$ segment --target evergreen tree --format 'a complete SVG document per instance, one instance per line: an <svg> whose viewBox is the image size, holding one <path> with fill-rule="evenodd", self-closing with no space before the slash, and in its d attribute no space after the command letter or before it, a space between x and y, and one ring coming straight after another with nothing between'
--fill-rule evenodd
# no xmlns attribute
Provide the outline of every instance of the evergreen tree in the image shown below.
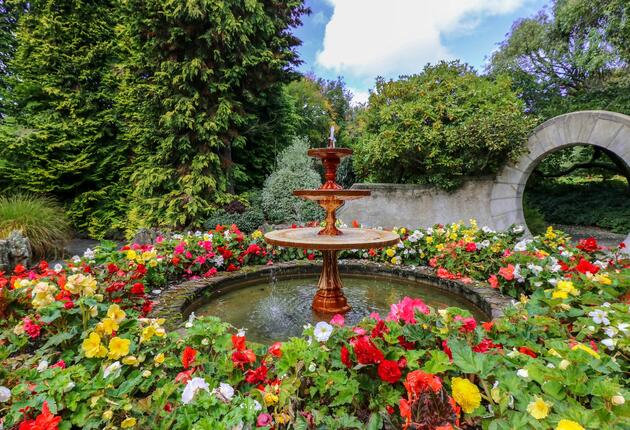
<svg viewBox="0 0 630 430"><path fill-rule="evenodd" d="M272 99L280 90L280 84L292 78L291 67L299 62L295 47L300 43L290 32L291 28L300 24L300 15L306 11L302 0L227 0L220 2L212 0L191 0L184 2L166 2L159 0L130 0L125 3L126 29L132 47L123 89L120 94L121 105L125 104L126 138L135 148L135 157L129 172L132 186L128 225L131 230L141 226L191 226L201 222L212 210L228 201L238 176L246 173L235 165L234 152L245 151L239 159L257 157L258 143L247 133L265 120L261 112L273 107Z"/></svg>
<svg viewBox="0 0 630 430"><path fill-rule="evenodd" d="M113 97L116 85L112 71L116 53L116 11L112 0L34 0L26 3L17 28L18 47L9 65L6 89L7 115L0 126L0 159L4 158L7 164L0 174L11 189L53 194L63 201L73 205L75 222L79 227L90 228L92 216L96 216L103 205L110 205L114 191L108 188L118 183L119 170L127 161L126 151L117 141L117 121L113 108ZM111 220L99 220L97 224L106 229Z"/></svg>

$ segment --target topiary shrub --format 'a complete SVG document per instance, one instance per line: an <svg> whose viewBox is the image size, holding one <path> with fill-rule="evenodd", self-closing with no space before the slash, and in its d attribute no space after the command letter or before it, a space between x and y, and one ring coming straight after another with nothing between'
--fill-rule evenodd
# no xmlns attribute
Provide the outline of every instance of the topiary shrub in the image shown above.
<svg viewBox="0 0 630 430"><path fill-rule="evenodd" d="M321 184L321 177L314 169L312 159L305 154L309 148L308 142L302 138L295 138L292 144L282 152L278 158L278 168L266 179L262 194L262 207L267 220L272 223L303 222L321 219L323 211L315 203L297 198L292 194L295 189L317 189Z"/></svg>
<svg viewBox="0 0 630 430"><path fill-rule="evenodd" d="M20 231L29 239L34 256L39 257L54 255L62 250L64 245L70 237L71 230L63 210L56 202L49 198L25 194L18 194L8 197L0 197L0 238L5 238L14 230Z"/></svg>

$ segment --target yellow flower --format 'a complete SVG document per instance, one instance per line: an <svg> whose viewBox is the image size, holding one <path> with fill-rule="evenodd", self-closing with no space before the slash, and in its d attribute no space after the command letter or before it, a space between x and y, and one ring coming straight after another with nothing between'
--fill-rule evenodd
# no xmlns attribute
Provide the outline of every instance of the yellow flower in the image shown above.
<svg viewBox="0 0 630 430"><path fill-rule="evenodd" d="M458 237L457 233L451 233L449 237L451 241L452 240L456 240Z"/></svg>
<svg viewBox="0 0 630 430"><path fill-rule="evenodd" d="M96 329L100 334L109 335L111 335L114 331L118 331L119 327L118 323L114 320L110 318L106 318L97 324Z"/></svg>
<svg viewBox="0 0 630 430"><path fill-rule="evenodd" d="M263 235L262 231L258 230L256 230L256 231L251 234L253 235L251 235L253 239L259 239L263 237Z"/></svg>
<svg viewBox="0 0 630 430"><path fill-rule="evenodd" d="M605 274L598 274L592 279L595 281L605 285L610 285L612 284L612 280Z"/></svg>
<svg viewBox="0 0 630 430"><path fill-rule="evenodd" d="M67 282L65 286L66 290L73 294L82 294L85 296L92 296L95 294L97 287L97 280L90 275L76 274L68 277Z"/></svg>
<svg viewBox="0 0 630 430"><path fill-rule="evenodd" d="M431 244L433 241L433 237L429 236L426 236L425 241L426 239L426 243Z"/></svg>
<svg viewBox="0 0 630 430"><path fill-rule="evenodd" d="M54 294L56 293L57 289L54 285L44 282L40 282L36 284L31 293L33 298L32 304L35 309L40 309L49 305L53 303L55 300Z"/></svg>
<svg viewBox="0 0 630 430"><path fill-rule="evenodd" d="M546 418L549 414L552 404L545 402L541 397L536 397L534 401L530 402L527 407L527 411L529 412L531 416L538 420Z"/></svg>
<svg viewBox="0 0 630 430"><path fill-rule="evenodd" d="M117 337L113 337L109 342L109 349L108 358L116 360L123 356L127 355L129 353L130 339L124 339Z"/></svg>
<svg viewBox="0 0 630 430"><path fill-rule="evenodd" d="M564 419L560 420L556 428L556 430L586 430L580 424L574 421L570 420L569 420Z"/></svg>
<svg viewBox="0 0 630 430"><path fill-rule="evenodd" d="M560 280L559 282L558 280L556 287L559 291L563 291L564 292L569 293L575 296L579 295L579 290L576 289L571 281Z"/></svg>
<svg viewBox="0 0 630 430"><path fill-rule="evenodd" d="M101 358L107 355L107 348L101 344L101 338L97 333L93 332L82 342L82 348L87 358L97 357Z"/></svg>
<svg viewBox="0 0 630 430"><path fill-rule="evenodd" d="M445 247L443 244L438 244L437 246L436 244L436 249L439 251L443 251Z"/></svg>
<svg viewBox="0 0 630 430"><path fill-rule="evenodd" d="M119 324L126 317L126 313L122 310L120 309L119 305L115 304L112 304L108 309L107 313L107 317L110 318Z"/></svg>
<svg viewBox="0 0 630 430"><path fill-rule="evenodd" d="M107 421L111 419L113 416L113 412L111 409L104 412L103 411L102 418Z"/></svg>
<svg viewBox="0 0 630 430"><path fill-rule="evenodd" d="M135 250L128 250L127 249L126 254L127 259L131 260L135 260L137 257L137 252L136 254Z"/></svg>
<svg viewBox="0 0 630 430"><path fill-rule="evenodd" d="M154 358L154 362L158 365L162 364L165 360L165 356L164 353L160 353Z"/></svg>
<svg viewBox="0 0 630 430"><path fill-rule="evenodd" d="M568 298L568 293L564 291L562 291L554 290L552 294L552 298L557 299L555 298L566 299Z"/></svg>
<svg viewBox="0 0 630 430"><path fill-rule="evenodd" d="M140 339L140 343L143 343L149 341L156 333L155 328L153 325L149 325L142 330L141 338Z"/></svg>
<svg viewBox="0 0 630 430"><path fill-rule="evenodd" d="M600 359L600 355L595 351L589 347L580 343L578 343L572 347L572 351L573 350L579 349L587 353L593 357L597 359Z"/></svg>
<svg viewBox="0 0 630 430"><path fill-rule="evenodd" d="M452 395L455 400L462 408L465 413L470 413L480 406L481 400L481 395L478 387L467 379L456 377L452 379Z"/></svg>
<svg viewBox="0 0 630 430"><path fill-rule="evenodd" d="M394 257L396 253L396 250L392 248L388 248L386 251L387 256L390 257Z"/></svg>
<svg viewBox="0 0 630 430"><path fill-rule="evenodd" d="M156 267L158 265L158 261L155 259L153 259L149 261L149 266L152 267Z"/></svg>
<svg viewBox="0 0 630 430"><path fill-rule="evenodd" d="M552 348L553 349L549 349L548 352L550 355L561 358L561 356L556 350Z"/></svg>
<svg viewBox="0 0 630 430"><path fill-rule="evenodd" d="M278 396L272 393L268 392L267 391L264 395L263 399L266 406L271 406L275 405L278 401L279 400Z"/></svg>
<svg viewBox="0 0 630 430"><path fill-rule="evenodd" d="M130 418L127 418L121 422L121 428L125 429L126 428L130 428L135 426L136 424L136 419L132 417L128 417Z"/></svg>
<svg viewBox="0 0 630 430"><path fill-rule="evenodd" d="M545 235L545 239L546 238L550 240L554 239L558 236L557 235L553 230L553 226L549 226L546 231Z"/></svg>
<svg viewBox="0 0 630 430"><path fill-rule="evenodd" d="M122 359L123 364L127 365L136 366L139 364L139 360L134 356L127 356Z"/></svg>

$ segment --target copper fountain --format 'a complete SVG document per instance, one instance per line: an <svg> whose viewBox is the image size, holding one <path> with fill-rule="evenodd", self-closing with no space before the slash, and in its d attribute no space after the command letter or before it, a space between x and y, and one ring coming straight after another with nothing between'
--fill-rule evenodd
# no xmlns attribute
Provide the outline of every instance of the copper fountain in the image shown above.
<svg viewBox="0 0 630 430"><path fill-rule="evenodd" d="M312 307L315 312L324 314L344 313L351 309L342 291L343 286L339 274L337 255L338 250L379 248L395 244L399 241L399 235L390 231L359 228L336 228L336 212L346 201L366 197L372 193L368 190L346 190L336 183L336 172L341 159L352 154L352 150L348 148L335 148L334 128L332 128L327 148L308 149L308 155L321 159L325 174L325 183L318 189L295 190L292 194L304 199L316 201L326 212L325 225L323 229L315 228L296 228L272 231L264 235L266 242L272 245L317 250L321 250L323 257L323 265L318 284L318 290L314 297Z"/></svg>

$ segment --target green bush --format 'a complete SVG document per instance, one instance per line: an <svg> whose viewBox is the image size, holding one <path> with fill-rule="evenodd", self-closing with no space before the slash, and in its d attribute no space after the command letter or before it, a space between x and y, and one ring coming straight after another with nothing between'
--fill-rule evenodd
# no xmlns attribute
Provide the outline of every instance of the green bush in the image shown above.
<svg viewBox="0 0 630 430"><path fill-rule="evenodd" d="M229 226L235 223L243 233L251 233L257 229L263 224L265 220L263 212L258 208L251 208L242 213L230 213L223 209L216 211L204 224L207 229L214 229L218 225L225 225Z"/></svg>
<svg viewBox="0 0 630 430"><path fill-rule="evenodd" d="M14 230L19 230L29 239L34 255L40 257L53 254L62 250L65 243L70 237L70 227L63 210L56 202L49 198L25 194L0 197L0 238L6 237Z"/></svg>
<svg viewBox="0 0 630 430"><path fill-rule="evenodd" d="M315 203L297 198L292 194L295 189L317 189L321 184L321 178L313 167L313 162L306 154L309 147L308 142L304 139L296 138L290 147L284 150L278 158L278 168L270 175L265 182L262 194L262 206L267 220L273 223L296 222L303 222L321 219L322 211Z"/></svg>
<svg viewBox="0 0 630 430"><path fill-rule="evenodd" d="M530 231L534 235L540 235L544 233L546 229L548 224L545 219L543 213L537 208L533 206L525 199L523 202L523 210L526 223Z"/></svg>
<svg viewBox="0 0 630 430"><path fill-rule="evenodd" d="M606 229L616 233L627 234L630 230L630 198L627 181L623 180L618 180L578 182L578 177L575 182L545 181L529 185L526 191L526 197L533 207L538 208L548 223L590 226L594 226Z"/></svg>
<svg viewBox="0 0 630 430"><path fill-rule="evenodd" d="M494 174L507 160L515 160L522 151L536 120L525 115L523 103L512 89L510 80L502 76L494 80L476 74L469 66L456 62L442 62L434 66L428 66L418 75L406 76L394 81L377 80L375 91L370 94L368 107L359 120L361 131L354 147L354 166L357 176L372 182L421 183L434 184L446 189L453 189L461 184L464 177Z"/></svg>

